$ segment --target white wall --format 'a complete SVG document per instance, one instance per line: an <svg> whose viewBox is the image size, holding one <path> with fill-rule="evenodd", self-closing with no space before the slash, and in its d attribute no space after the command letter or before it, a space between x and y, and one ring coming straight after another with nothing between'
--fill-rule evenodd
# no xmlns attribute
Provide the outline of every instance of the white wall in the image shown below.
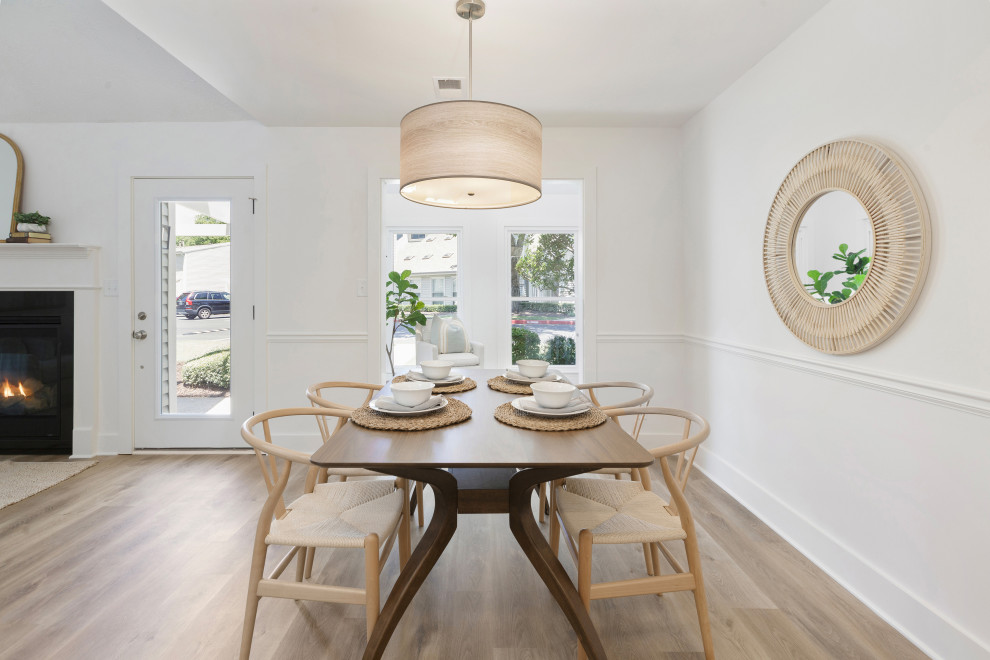
<svg viewBox="0 0 990 660"><path fill-rule="evenodd" d="M130 237L120 231L129 224L129 176L221 176L267 174L267 180L256 183L256 192L267 205L267 315L258 321L268 371L257 370L257 378L267 378L267 400L257 402L259 409L302 404L306 385L325 379L368 379L368 302L356 296L356 280L378 273L368 265L369 173L398 176L398 128L266 128L252 122L199 124L0 124L0 132L13 138L26 158L22 208L52 215L55 241L101 245L101 279L119 281L120 297L101 297L100 390L100 452L130 451L129 395L130 341L122 329L130 322ZM680 138L677 129L546 129L544 137L544 175L548 178L591 178L599 231L594 240L599 306L590 328L598 327L599 376L632 378L656 384L668 398L679 397L678 374L682 347L665 339L681 331L679 286L680 198Z"/></svg>
<svg viewBox="0 0 990 660"><path fill-rule="evenodd" d="M990 170L990 5L984 0L834 0L687 124L684 133L686 348L689 405L710 418L714 430L701 459L703 470L935 657L990 658L990 563L990 525L986 524L990 491L990 312L980 274L990 237L984 194ZM905 158L925 190L933 219L934 249L927 285L909 319L888 341L862 354L842 357L816 353L792 336L778 319L765 288L761 264L764 224L775 193L791 166L820 143L851 136L875 139Z"/></svg>

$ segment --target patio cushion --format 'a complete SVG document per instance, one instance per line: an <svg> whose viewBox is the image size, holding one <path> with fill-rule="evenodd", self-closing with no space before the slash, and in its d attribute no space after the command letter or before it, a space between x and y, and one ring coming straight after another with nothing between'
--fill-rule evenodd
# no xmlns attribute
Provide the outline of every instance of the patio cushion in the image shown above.
<svg viewBox="0 0 990 660"><path fill-rule="evenodd" d="M472 353L463 352L465 353L453 353L443 354L441 358L442 360L452 362L455 367L475 366L480 364L479 356Z"/></svg>
<svg viewBox="0 0 990 660"><path fill-rule="evenodd" d="M440 332L439 343L435 344L439 347L439 353L445 355L451 353L464 353L470 351L470 343L466 329L461 321L457 317L443 319L440 328Z"/></svg>

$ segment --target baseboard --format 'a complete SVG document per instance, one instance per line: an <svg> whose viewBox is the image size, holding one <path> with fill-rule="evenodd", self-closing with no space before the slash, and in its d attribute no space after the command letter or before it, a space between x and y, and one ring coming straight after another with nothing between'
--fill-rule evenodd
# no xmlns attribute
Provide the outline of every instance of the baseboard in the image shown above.
<svg viewBox="0 0 990 660"><path fill-rule="evenodd" d="M948 660L990 658L990 648L970 632L964 630L877 567L833 537L723 459L702 447L694 464L698 469L862 602L932 658Z"/></svg>

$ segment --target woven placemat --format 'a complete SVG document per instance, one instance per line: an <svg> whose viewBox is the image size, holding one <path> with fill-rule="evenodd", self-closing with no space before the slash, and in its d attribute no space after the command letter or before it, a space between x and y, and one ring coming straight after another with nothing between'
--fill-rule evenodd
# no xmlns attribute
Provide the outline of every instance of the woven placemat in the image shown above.
<svg viewBox="0 0 990 660"><path fill-rule="evenodd" d="M433 392L441 394L450 393L457 393L472 390L476 388L478 384L472 379L467 377L460 383L446 386L434 385ZM406 382L410 380L405 375L401 375L394 378L391 382L396 383ZM415 382L425 382L423 381L412 381Z"/></svg>
<svg viewBox="0 0 990 660"><path fill-rule="evenodd" d="M495 410L494 415L497 420L508 425L532 430L545 431L561 431L578 430L592 428L603 424L608 418L601 409L594 407L585 413L569 417L544 417L521 412L512 407L511 402L498 406Z"/></svg>
<svg viewBox="0 0 990 660"><path fill-rule="evenodd" d="M351 420L356 424L363 427L380 430L390 430L413 431L434 429L458 423L466 420L472 416L472 410L467 404L451 398L447 406L440 411L416 416L393 416L379 412L367 407L359 408L351 412Z"/></svg>
<svg viewBox="0 0 990 660"><path fill-rule="evenodd" d="M487 381L488 387L496 391L513 394L517 394L532 395L533 393L528 384L520 384L514 383L503 376L498 376Z"/></svg>

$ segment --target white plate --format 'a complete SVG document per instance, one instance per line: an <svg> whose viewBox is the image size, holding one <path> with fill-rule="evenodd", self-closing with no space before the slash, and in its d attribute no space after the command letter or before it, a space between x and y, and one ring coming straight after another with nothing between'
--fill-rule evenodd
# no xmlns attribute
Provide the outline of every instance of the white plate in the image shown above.
<svg viewBox="0 0 990 660"><path fill-rule="evenodd" d="M558 373L552 371L542 378L531 378L523 376L518 372L506 369L504 376L508 380L520 383L529 384L540 382L557 382L563 380L563 377Z"/></svg>
<svg viewBox="0 0 990 660"><path fill-rule="evenodd" d="M442 386L454 385L462 383L465 379L465 376L461 375L451 375L444 379L440 379L436 380L427 378L423 375L421 371L415 370L410 370L410 373L415 373L422 377L422 380L418 379L410 378L407 373L407 380L415 382L430 382L435 385Z"/></svg>
<svg viewBox="0 0 990 660"><path fill-rule="evenodd" d="M396 416L413 416L427 414L441 410L447 406L449 402L445 397L442 397L440 404L432 408L423 410L399 411L387 410L376 407L376 401L372 401L368 404L370 408L384 414Z"/></svg>
<svg viewBox="0 0 990 660"><path fill-rule="evenodd" d="M535 397L523 397L512 400L511 404L514 408L522 412L539 416L554 417L564 417L575 416L586 412L592 408L589 403L586 408L577 410L563 411L556 409L541 409L538 411L527 409L520 405L520 401L525 400L533 400L535 403Z"/></svg>

